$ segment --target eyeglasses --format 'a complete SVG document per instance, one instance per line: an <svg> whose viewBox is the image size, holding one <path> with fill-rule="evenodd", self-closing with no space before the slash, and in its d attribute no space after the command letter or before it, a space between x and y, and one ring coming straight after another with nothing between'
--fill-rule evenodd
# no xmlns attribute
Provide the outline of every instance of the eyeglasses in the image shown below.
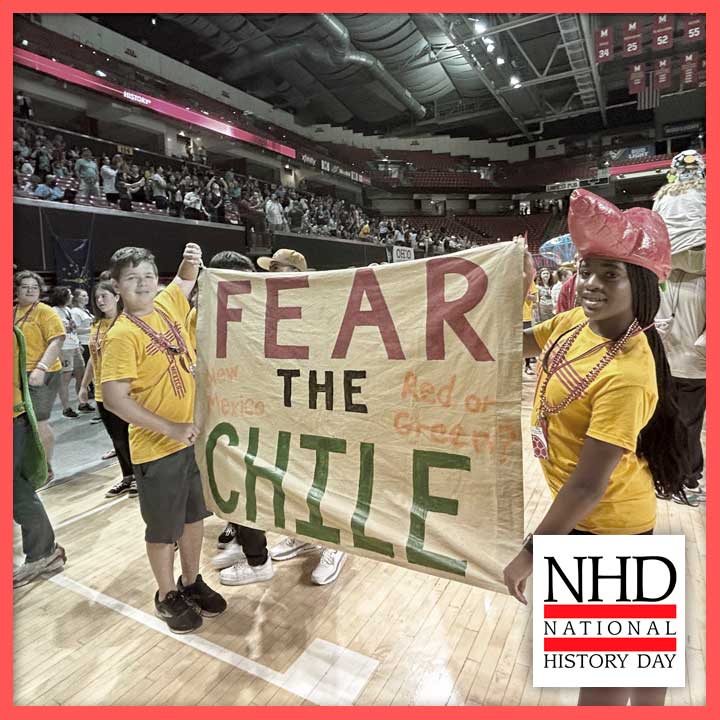
<svg viewBox="0 0 720 720"><path fill-rule="evenodd" d="M23 284L19 285L19 289L26 291L39 291L39 288L40 289L38 285L21 285Z"/></svg>

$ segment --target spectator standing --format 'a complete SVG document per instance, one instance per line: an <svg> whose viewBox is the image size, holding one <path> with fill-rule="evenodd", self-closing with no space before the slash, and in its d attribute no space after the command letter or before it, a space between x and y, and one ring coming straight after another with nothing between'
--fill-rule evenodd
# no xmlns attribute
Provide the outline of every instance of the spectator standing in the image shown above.
<svg viewBox="0 0 720 720"><path fill-rule="evenodd" d="M108 203L114 204L118 203L119 195L116 185L116 178L122 159L121 155L117 154L113 156L112 161L106 156L103 157L103 163L100 170L100 174L102 179L102 190Z"/></svg>
<svg viewBox="0 0 720 720"><path fill-rule="evenodd" d="M158 166L157 170L151 176L150 180L152 199L157 209L162 210L166 210L168 206L167 194L166 190L167 186L164 169L162 166Z"/></svg>
<svg viewBox="0 0 720 720"><path fill-rule="evenodd" d="M557 272L557 280L551 290L551 294L553 305L553 311L555 315L559 312L558 307L559 294L565 281L569 279L572 275L573 271L571 267L561 266Z"/></svg>
<svg viewBox="0 0 720 720"><path fill-rule="evenodd" d="M144 182L142 178L135 177L135 182L133 182L133 174L129 169L125 160L121 158L115 177L115 186L118 197L118 205L121 210L126 211L131 211L133 194L141 187Z"/></svg>
<svg viewBox="0 0 720 720"><path fill-rule="evenodd" d="M90 341L90 328L95 319L88 309L89 299L88 291L83 288L75 288L72 293L72 303L70 311L75 322L77 333L84 362L87 367L90 357L89 343ZM79 410L85 412L91 412L96 409L86 401L80 400ZM82 382L82 377L79 383L76 379L76 391L79 395Z"/></svg>
<svg viewBox="0 0 720 720"><path fill-rule="evenodd" d="M16 115L27 120L34 118L34 111L32 105L32 101L30 97L24 94L23 90L18 90L15 96L15 111Z"/></svg>
<svg viewBox="0 0 720 720"><path fill-rule="evenodd" d="M537 305L537 314L539 322L543 322L552 318L554 313L553 311L552 290L552 273L548 268L544 267L539 271L537 279L537 290L538 294Z"/></svg>
<svg viewBox="0 0 720 720"><path fill-rule="evenodd" d="M557 313L565 312L572 309L577 305L576 288L576 283L577 273L575 271L563 284L558 293L557 308Z"/></svg>
<svg viewBox="0 0 720 720"><path fill-rule="evenodd" d="M35 166L35 171L41 178L50 171L52 158L51 153L46 144L41 139L36 139L35 147L30 157Z"/></svg>
<svg viewBox="0 0 720 720"><path fill-rule="evenodd" d="M193 185L188 192L186 192L183 200L184 210L184 216L186 219L201 220L208 220L208 215L204 208L201 195L197 191L197 190Z"/></svg>
<svg viewBox="0 0 720 720"><path fill-rule="evenodd" d="M271 232L281 232L284 228L284 217L281 205L276 194L273 194L267 201L265 205L265 214L268 225Z"/></svg>
<svg viewBox="0 0 720 720"><path fill-rule="evenodd" d="M50 302L65 328L65 336L62 348L62 371L59 394L63 409L63 416L69 418L76 418L80 416L73 410L69 401L69 389L70 381L74 377L78 386L82 381L85 368L76 325L70 306L72 295L69 287L60 286L53 288L50 294Z"/></svg>
<svg viewBox="0 0 720 720"><path fill-rule="evenodd" d="M58 393L62 364L59 358L65 335L64 325L52 308L40 301L40 295L43 285L41 277L32 271L21 271L16 274L14 279L16 299L13 322L23 333L26 343L26 371L28 375L29 392L38 426L38 430L45 452L47 463L47 482L54 480L54 474L51 465L54 447L54 434L48 422L53 404Z"/></svg>
<svg viewBox="0 0 720 720"><path fill-rule="evenodd" d="M147 180L137 164L131 164L129 174L125 179L129 186L130 198L132 202L144 203L147 199L146 194L146 190Z"/></svg>
<svg viewBox="0 0 720 720"><path fill-rule="evenodd" d="M212 222L221 223L225 223L225 201L226 185L223 177L218 181L213 175L206 185L206 189L203 204L205 211Z"/></svg>
<svg viewBox="0 0 720 720"><path fill-rule="evenodd" d="M80 158L76 159L74 170L80 182L79 194L84 197L100 196L100 189L98 181L98 166L96 161L92 155L92 151L87 147L82 150Z"/></svg>
<svg viewBox="0 0 720 720"><path fill-rule="evenodd" d="M40 441L26 374L26 348L23 333L15 326L13 332L13 518L21 527L24 563L13 571L13 587L23 586L41 576L47 576L62 570L66 560L65 550L56 543L53 529L43 505L36 492L38 488L45 484L47 476L47 462L42 444Z"/></svg>

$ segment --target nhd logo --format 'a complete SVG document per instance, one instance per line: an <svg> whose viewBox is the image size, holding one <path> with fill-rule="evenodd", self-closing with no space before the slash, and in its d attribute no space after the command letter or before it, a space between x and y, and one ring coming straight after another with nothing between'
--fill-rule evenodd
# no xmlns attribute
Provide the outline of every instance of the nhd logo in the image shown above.
<svg viewBox="0 0 720 720"><path fill-rule="evenodd" d="M683 687L685 682L685 544L683 536L536 536L533 541L533 686L541 687Z"/></svg>

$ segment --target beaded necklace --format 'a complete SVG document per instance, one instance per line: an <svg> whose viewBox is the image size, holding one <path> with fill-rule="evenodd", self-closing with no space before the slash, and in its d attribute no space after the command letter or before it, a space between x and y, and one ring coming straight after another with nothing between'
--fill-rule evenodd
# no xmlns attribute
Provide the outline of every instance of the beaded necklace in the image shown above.
<svg viewBox="0 0 720 720"><path fill-rule="evenodd" d="M103 317L97 323L97 329L95 335L94 342L90 343L90 347L94 349L95 353L99 356L101 355L101 337L100 339L101 329L103 332L103 340L109 325L111 325L114 319Z"/></svg>
<svg viewBox="0 0 720 720"><path fill-rule="evenodd" d="M123 310L123 315L148 336L152 341L147 349L148 354L152 355L158 352L163 352L168 362L168 372L175 395L180 398L184 397L186 393L186 387L182 376L177 366L178 360L184 371L192 375L195 369L187 346L176 326L163 310L155 305L154 310L158 312L168 329L164 335L158 332L141 319Z"/></svg>
<svg viewBox="0 0 720 720"><path fill-rule="evenodd" d="M617 355L629 339L643 331L635 319L618 340L602 343L570 361L566 359L569 351L582 331L588 324L587 320L577 326L569 336L560 346L552 358L543 381L539 389L538 423L530 429L534 456L541 459L549 459L548 429L549 416L562 412L574 401L581 397L602 371ZM562 369L606 346L609 346L605 354L593 368L571 388L567 396L557 403L550 403L547 399L547 390L550 379Z"/></svg>

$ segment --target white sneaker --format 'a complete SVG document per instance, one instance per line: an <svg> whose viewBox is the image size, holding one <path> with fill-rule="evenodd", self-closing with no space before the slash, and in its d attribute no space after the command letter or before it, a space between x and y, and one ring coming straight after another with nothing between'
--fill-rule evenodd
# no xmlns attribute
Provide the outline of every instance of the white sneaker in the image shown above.
<svg viewBox="0 0 720 720"><path fill-rule="evenodd" d="M246 560L243 562L238 562L220 572L220 582L224 585L242 585L265 581L272 579L274 572L272 565L272 560L269 555L268 558L264 564L260 566L252 566L248 565Z"/></svg>
<svg viewBox="0 0 720 720"><path fill-rule="evenodd" d="M286 537L269 550L270 557L274 560L279 561L291 559L298 556L318 549L318 546L310 543L301 541L291 537Z"/></svg>
<svg viewBox="0 0 720 720"><path fill-rule="evenodd" d="M212 558L210 562L213 568L222 569L227 568L234 564L239 562L246 563L247 561L242 546L235 542L230 542L227 547Z"/></svg>
<svg viewBox="0 0 720 720"><path fill-rule="evenodd" d="M333 582L338 576L346 560L346 553L336 549L324 549L318 564L311 575L311 579L314 584L323 585Z"/></svg>

